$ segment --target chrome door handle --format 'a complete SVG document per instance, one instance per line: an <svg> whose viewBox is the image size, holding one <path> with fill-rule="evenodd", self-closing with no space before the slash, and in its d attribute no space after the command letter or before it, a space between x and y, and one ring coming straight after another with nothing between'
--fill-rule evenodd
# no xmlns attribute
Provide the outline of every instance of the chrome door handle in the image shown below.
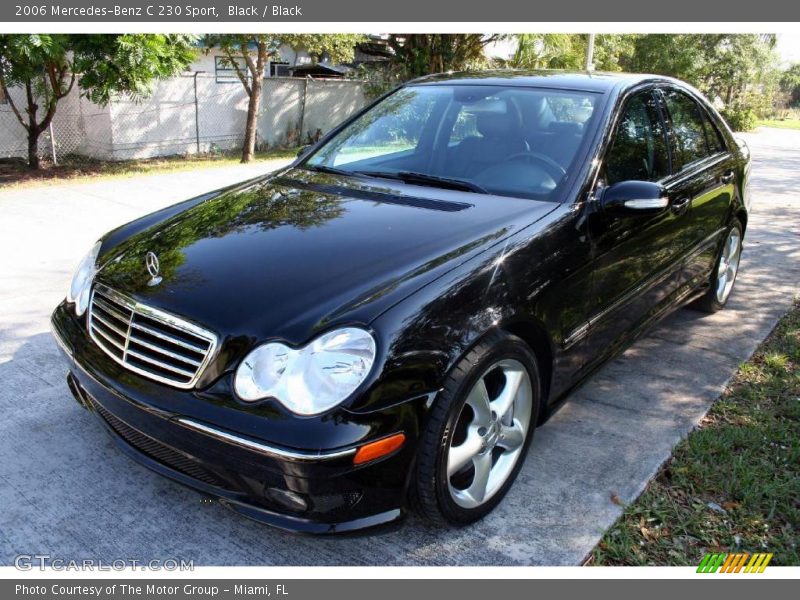
<svg viewBox="0 0 800 600"><path fill-rule="evenodd" d="M690 197L685 197L680 199L679 199L672 202L671 207L672 211L677 213L682 211L687 208L690 203L691 199Z"/></svg>
<svg viewBox="0 0 800 600"><path fill-rule="evenodd" d="M735 174L733 170L728 170L720 177L720 181L725 184L731 183L733 181L734 177Z"/></svg>

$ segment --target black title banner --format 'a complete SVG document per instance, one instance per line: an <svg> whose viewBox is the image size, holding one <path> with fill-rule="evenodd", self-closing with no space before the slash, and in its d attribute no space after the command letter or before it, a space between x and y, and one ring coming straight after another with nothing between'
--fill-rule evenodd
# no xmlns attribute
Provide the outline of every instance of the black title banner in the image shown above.
<svg viewBox="0 0 800 600"><path fill-rule="evenodd" d="M668 2L643 2L639 0L572 0L568 2L504 0L454 0L434 2L427 0L405 0L401 2L384 2L372 0L302 0L284 3L213 0L162 1L146 0L43 0L36 1L4 0L0 5L0 21L5 25L11 23L78 22L249 22L260 24L275 22L313 22L317 23L342 22L569 22L793 22L800 21L800 3L783 0L761 0L757 2L699 0L672 0Z"/></svg>

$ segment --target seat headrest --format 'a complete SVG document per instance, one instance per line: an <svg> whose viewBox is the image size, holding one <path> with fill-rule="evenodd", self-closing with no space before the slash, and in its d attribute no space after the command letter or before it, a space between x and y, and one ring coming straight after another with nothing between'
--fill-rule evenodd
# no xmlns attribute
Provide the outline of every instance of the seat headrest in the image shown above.
<svg viewBox="0 0 800 600"><path fill-rule="evenodd" d="M520 118L512 111L506 112L483 112L478 114L476 124L477 129L484 137L491 138L519 135L521 127Z"/></svg>

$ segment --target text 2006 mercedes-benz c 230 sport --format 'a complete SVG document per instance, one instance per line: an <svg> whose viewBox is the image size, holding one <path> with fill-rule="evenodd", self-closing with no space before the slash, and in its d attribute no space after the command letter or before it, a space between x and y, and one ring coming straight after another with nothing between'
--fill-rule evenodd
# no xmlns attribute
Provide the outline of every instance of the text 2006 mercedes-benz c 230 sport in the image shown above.
<svg viewBox="0 0 800 600"><path fill-rule="evenodd" d="M98 415L122 451L151 469L215 497L245 515L288 530L316 533L349 531L397 520L409 506L438 524L465 524L483 517L500 502L520 470L535 429L574 387L663 315L689 302L709 312L723 308L734 284L747 223L749 152L704 98L682 82L653 76L504 71L429 77L403 85L337 128L285 169L166 208L107 233L88 253L51 320L55 335L70 362L69 386L79 403Z"/></svg>

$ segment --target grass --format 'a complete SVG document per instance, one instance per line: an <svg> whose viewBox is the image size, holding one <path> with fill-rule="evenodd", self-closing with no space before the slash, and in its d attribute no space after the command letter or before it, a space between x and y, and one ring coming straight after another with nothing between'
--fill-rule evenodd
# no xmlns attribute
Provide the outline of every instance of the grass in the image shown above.
<svg viewBox="0 0 800 600"><path fill-rule="evenodd" d="M176 156L124 161L103 161L74 156L65 156L57 166L45 162L39 171L31 171L23 160L9 159L0 161L0 183L3 187L36 185L95 180L99 178L116 178L136 176L144 174L154 174L176 172L200 168L233 166L240 162L239 152L180 156ZM296 156L298 148L272 150L256 153L255 161L281 159L291 159Z"/></svg>
<svg viewBox="0 0 800 600"><path fill-rule="evenodd" d="M766 127L788 129L800 129L800 119L771 119L767 120L759 120L757 123L757 127Z"/></svg>
<svg viewBox="0 0 800 600"><path fill-rule="evenodd" d="M673 455L638 499L625 508L623 516L605 535L594 550L588 563L599 565L698 565L705 552L774 552L773 565L799 565L800 517L800 303L796 303L750 360L742 365L729 386L698 427L676 447Z"/></svg>

